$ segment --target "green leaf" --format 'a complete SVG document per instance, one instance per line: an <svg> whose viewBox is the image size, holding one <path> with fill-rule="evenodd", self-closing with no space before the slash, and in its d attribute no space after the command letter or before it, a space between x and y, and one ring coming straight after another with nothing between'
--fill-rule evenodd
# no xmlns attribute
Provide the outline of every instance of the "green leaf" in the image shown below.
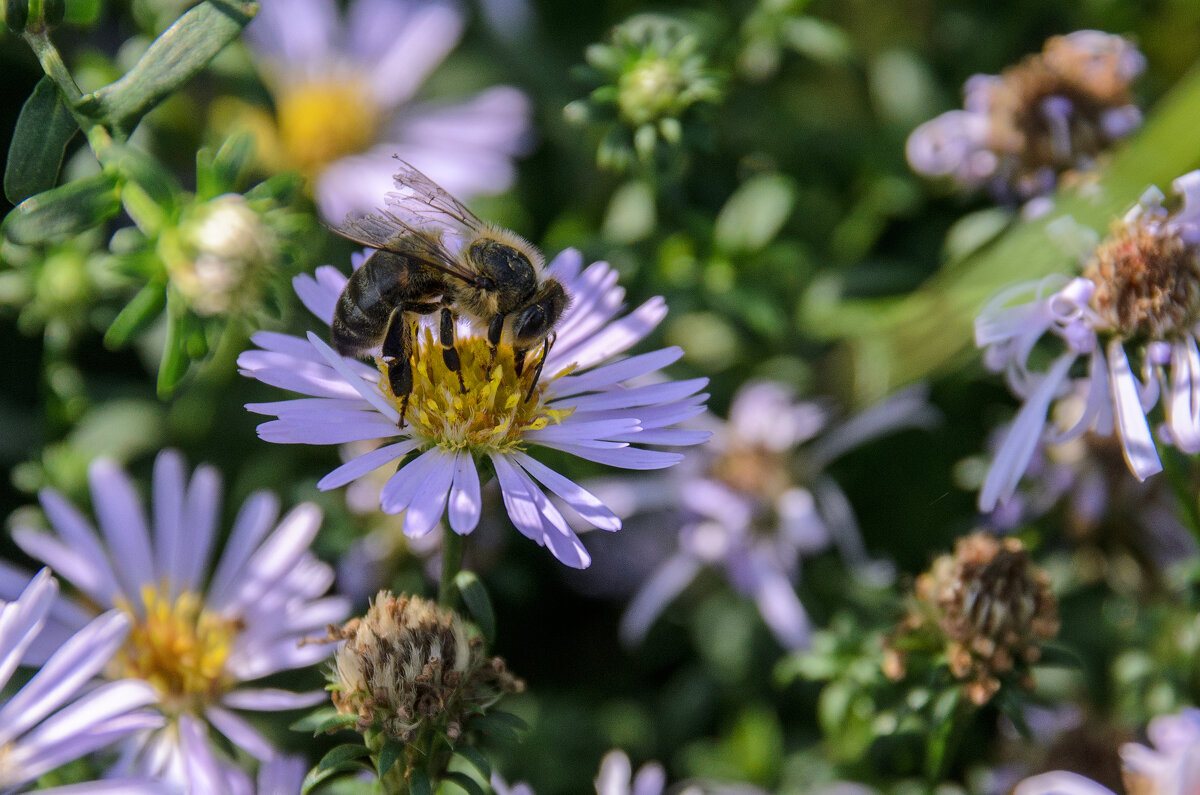
<svg viewBox="0 0 1200 795"><path fill-rule="evenodd" d="M518 732L528 730L528 724L516 715L507 712L494 710L474 718L471 725L487 734L509 740L519 740Z"/></svg>
<svg viewBox="0 0 1200 795"><path fill-rule="evenodd" d="M84 98L80 106L82 110L126 132L131 131L148 111L191 79L227 44L236 38L257 13L258 3L232 0L205 0L183 15L154 41L130 71L120 79Z"/></svg>
<svg viewBox="0 0 1200 795"><path fill-rule="evenodd" d="M473 571L463 570L456 575L455 582L465 605L487 641L491 642L494 638L496 629L494 612L487 592L479 578Z"/></svg>
<svg viewBox="0 0 1200 795"><path fill-rule="evenodd" d="M64 22L76 25L92 25L97 21L101 8L101 0L67 0L66 5Z"/></svg>
<svg viewBox="0 0 1200 795"><path fill-rule="evenodd" d="M344 714L331 707L316 710L291 724L289 730L304 732L312 731L314 736L336 728L345 728L353 725L357 722L358 716L353 714Z"/></svg>
<svg viewBox="0 0 1200 795"><path fill-rule="evenodd" d="M448 781L453 783L471 795L486 795L485 791L476 781L462 772L452 771L445 774L443 780Z"/></svg>
<svg viewBox="0 0 1200 795"><path fill-rule="evenodd" d="M490 779L491 773L491 765L485 756L476 748L472 746L460 746L455 749L455 754L463 758L479 771L484 779Z"/></svg>
<svg viewBox="0 0 1200 795"><path fill-rule="evenodd" d="M117 214L121 207L115 178L106 172L83 178L38 194L23 201L9 213L0 229L5 237L15 243L29 245L60 239L76 234L96 225Z"/></svg>
<svg viewBox="0 0 1200 795"><path fill-rule="evenodd" d="M213 157L211 165L212 184L208 188L211 194L204 197L207 198L236 190L253 158L255 145L253 135L247 132L242 132L233 135L224 141Z"/></svg>
<svg viewBox="0 0 1200 795"><path fill-rule="evenodd" d="M718 215L715 228L715 240L720 247L731 253L756 251L762 248L774 238L792 211L795 200L795 187L791 180L779 174L763 174L751 178L741 185L728 200Z"/></svg>
<svg viewBox="0 0 1200 795"><path fill-rule="evenodd" d="M344 763L322 770L315 768L309 771L302 784L301 795L307 795L318 785L327 780L343 773L360 771L364 769L362 762L354 761Z"/></svg>
<svg viewBox="0 0 1200 795"><path fill-rule="evenodd" d="M377 766L379 779L382 780L400 757L403 751L403 746L393 741L390 741L385 743L380 753Z"/></svg>
<svg viewBox="0 0 1200 795"><path fill-rule="evenodd" d="M190 361L187 351L187 342L189 337L186 311L183 306L183 299L173 291L169 291L167 298L167 330L158 372L157 385L157 392L160 398L167 398L171 396L187 371Z"/></svg>
<svg viewBox="0 0 1200 795"><path fill-rule="evenodd" d="M166 287L164 283L156 280L147 284L130 300L113 321L105 333L104 342L107 348L116 349L123 347L133 336L148 328L161 313L166 303Z"/></svg>
<svg viewBox="0 0 1200 795"><path fill-rule="evenodd" d="M323 771L348 762L370 756L370 750L363 745L350 743L337 746L327 752L317 765L316 770Z"/></svg>
<svg viewBox="0 0 1200 795"><path fill-rule="evenodd" d="M127 195L132 187L129 183L135 183L144 195L139 201L151 201L158 208L154 215L173 217L178 208L178 198L182 191L182 187L176 178L154 158L143 152L128 146L113 147L113 154L106 158L106 165L116 167L127 180L126 189ZM127 210L134 214L126 195Z"/></svg>
<svg viewBox="0 0 1200 795"><path fill-rule="evenodd" d="M43 77L23 106L15 128L8 152L4 177L4 192L9 201L14 205L30 196L54 188L66 147L79 128L50 77Z"/></svg>
<svg viewBox="0 0 1200 795"><path fill-rule="evenodd" d="M409 785L411 795L432 795L432 787L427 774L423 771L414 770L410 777Z"/></svg>

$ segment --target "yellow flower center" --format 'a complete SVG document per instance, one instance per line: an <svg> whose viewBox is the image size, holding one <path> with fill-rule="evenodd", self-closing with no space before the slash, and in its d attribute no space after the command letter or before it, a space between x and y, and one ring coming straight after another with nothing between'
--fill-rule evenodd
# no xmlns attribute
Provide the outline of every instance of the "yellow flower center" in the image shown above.
<svg viewBox="0 0 1200 795"><path fill-rule="evenodd" d="M141 679L154 686L167 710L179 712L197 709L216 700L232 684L225 667L235 637L241 628L240 623L205 610L201 596L186 591L172 601L163 586L157 587L143 586L141 597L145 611L141 616L120 599L116 605L131 617L134 626L125 645L114 658L117 676Z"/></svg>
<svg viewBox="0 0 1200 795"><path fill-rule="evenodd" d="M575 409L550 409L543 402L548 384L568 371L551 376L544 372L530 399L526 401L541 348L530 352L521 375L516 373L512 348L500 347L489 372L490 349L482 337L459 338L456 345L460 358L464 390L460 388L458 376L444 364L440 345L429 329L424 329L416 339L413 371L414 383L405 418L414 435L447 450L468 450L473 453L506 452L521 448L525 433L559 423L571 415ZM378 360L383 392L391 396L399 411L402 401L391 393L388 378L388 363Z"/></svg>
<svg viewBox="0 0 1200 795"><path fill-rule="evenodd" d="M335 159L364 150L374 137L379 121L379 109L360 82L352 80L327 79L313 82L291 88L277 98L277 120L280 139L287 158L293 166L311 177Z"/></svg>

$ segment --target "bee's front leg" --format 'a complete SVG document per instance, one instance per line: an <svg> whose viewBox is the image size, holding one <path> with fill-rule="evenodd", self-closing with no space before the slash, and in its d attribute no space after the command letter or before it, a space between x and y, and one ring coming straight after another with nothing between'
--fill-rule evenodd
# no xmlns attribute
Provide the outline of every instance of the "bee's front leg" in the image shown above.
<svg viewBox="0 0 1200 795"><path fill-rule="evenodd" d="M389 384L393 395L401 400L399 428L405 427L405 416L413 388L413 374L411 358L413 353L412 334L409 321L405 316L404 305L394 308L389 318L387 330L382 345L383 358L388 364Z"/></svg>
<svg viewBox="0 0 1200 795"><path fill-rule="evenodd" d="M497 314L490 322L487 334L487 338L490 354L488 368L489 373L494 365L497 353L497 349L501 339L505 318L505 314Z"/></svg>
<svg viewBox="0 0 1200 795"><path fill-rule="evenodd" d="M525 397L527 403L532 397L535 389L542 374L543 370L548 354L556 339L556 332L551 332L546 338L543 343L542 351L532 377L529 388Z"/></svg>
<svg viewBox="0 0 1200 795"><path fill-rule="evenodd" d="M460 386L460 394L465 394L466 392L459 355L455 347L455 319L452 311L447 305L441 309L440 324L440 341L444 363L448 369L456 373Z"/></svg>

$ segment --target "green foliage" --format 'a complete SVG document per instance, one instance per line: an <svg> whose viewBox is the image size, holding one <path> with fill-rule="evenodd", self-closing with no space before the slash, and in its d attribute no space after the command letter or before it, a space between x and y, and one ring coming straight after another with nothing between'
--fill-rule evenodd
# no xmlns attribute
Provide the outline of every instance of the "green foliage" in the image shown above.
<svg viewBox="0 0 1200 795"><path fill-rule="evenodd" d="M4 174L4 192L9 201L15 204L34 194L49 190L56 182L66 147L78 130L78 126L50 77L42 77L21 111L8 153Z"/></svg>

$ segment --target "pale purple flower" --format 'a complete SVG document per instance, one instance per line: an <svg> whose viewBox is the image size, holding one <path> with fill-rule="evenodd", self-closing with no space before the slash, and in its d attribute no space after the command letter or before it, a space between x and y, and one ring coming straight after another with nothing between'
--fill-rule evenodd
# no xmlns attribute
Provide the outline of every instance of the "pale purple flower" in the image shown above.
<svg viewBox="0 0 1200 795"><path fill-rule="evenodd" d="M280 167L298 168L312 179L318 205L326 218L339 222L347 213L372 210L392 186L393 154L415 165L457 197L507 190L515 175L512 159L529 148L531 107L527 97L515 88L499 85L454 104L413 101L426 79L457 44L465 23L464 10L448 0L350 0L343 18L334 0L292 0L264 3L246 33L275 99Z"/></svg>
<svg viewBox="0 0 1200 795"><path fill-rule="evenodd" d="M807 645L811 630L808 616L794 589L802 558L836 546L848 563L861 567L868 562L854 515L843 491L824 471L827 464L854 447L898 428L927 423L932 415L921 390L910 390L841 424L833 425L828 407L814 401L796 401L788 389L773 382L752 382L742 387L732 402L727 423L709 417L705 424L713 429L713 440L685 466L665 477L633 480L611 478L588 484L624 517L653 514L678 533L678 547L646 578L623 617L620 634L627 644L640 641L663 610L705 568L719 569L738 592L755 602L765 622L783 646L796 649Z"/></svg>
<svg viewBox="0 0 1200 795"><path fill-rule="evenodd" d="M666 770L657 762L648 762L634 772L629 757L621 750L612 750L603 757L600 769L594 781L596 795L662 795L667 789ZM679 795L763 795L762 791L747 785L726 785L709 782L689 782L670 788ZM508 784L494 771L491 778L491 786L496 795L537 795L527 783Z"/></svg>
<svg viewBox="0 0 1200 795"><path fill-rule="evenodd" d="M128 639L104 674L143 680L153 687L152 703L168 720L164 728L142 731L124 743L116 772L146 775L205 793L242 792L249 785L245 775L212 744L212 729L265 764L276 760L279 752L238 711L298 710L326 700L323 691L300 693L253 685L256 679L318 663L330 654L322 644L300 645L303 638L322 635L327 625L345 620L349 606L344 599L323 597L333 581L333 570L308 550L322 520L318 508L303 503L278 522L278 500L268 492L257 492L245 500L224 546L217 555L218 521L221 511L221 479L214 468L202 465L188 479L182 455L164 450L155 460L149 517L130 478L114 463L103 458L92 463L88 475L99 532L88 518L59 494L47 488L38 495L53 532L17 525L12 537L27 554L52 566L80 592L80 599L60 599L49 612L45 631L28 647L30 661L45 661L66 636L89 623L100 610L118 607L133 626ZM17 593L27 575L0 563L0 598Z"/></svg>
<svg viewBox="0 0 1200 795"><path fill-rule="evenodd" d="M1061 444L1090 431L1100 436L1116 435L1130 470L1139 481L1162 470L1148 414L1161 402L1166 420L1159 438L1189 454L1200 452L1200 352L1196 340L1200 316L1200 172L1191 172L1172 183L1183 198L1183 207L1172 214L1163 207L1163 193L1149 188L1115 231L1092 251L1080 278L1054 277L1004 290L983 309L975 324L976 345L985 349L984 362L992 370L1004 373L1011 390L1024 401L980 491L979 506L987 513L1012 494L1043 436L1050 444ZM1046 417L1057 404L1074 395L1083 395L1080 407L1062 429L1047 428ZM1042 338L1057 338L1058 354L1044 370L1031 369L1029 356ZM1086 374L1074 370L1079 360L1086 361Z"/></svg>
<svg viewBox="0 0 1200 795"><path fill-rule="evenodd" d="M1123 777L1129 791L1159 795L1191 795L1200 790L1200 709L1185 709L1180 714L1156 717L1150 722L1147 733L1151 746L1127 742L1120 750ZM1114 795L1109 789L1081 775L1064 771L1053 771L1027 779L1014 788L1014 795Z"/></svg>
<svg viewBox="0 0 1200 795"><path fill-rule="evenodd" d="M12 792L58 767L134 734L163 726L164 718L143 708L156 702L154 691L143 682L125 679L92 688L88 686L107 664L129 634L129 620L118 611L110 611L85 623L78 631L60 643L46 646L47 655L38 672L20 689L0 704L0 792ZM58 594L58 583L45 568L26 583L12 602L0 603L0 691L5 686L46 627ZM42 790L57 793L167 793L167 787L148 780L117 779Z"/></svg>
<svg viewBox="0 0 1200 795"><path fill-rule="evenodd" d="M964 108L947 112L921 125L908 137L906 151L911 168L926 177L951 177L964 192L987 187L999 202L1023 202L1053 192L1063 171L1090 169L1097 155L1134 131L1141 124L1141 113L1129 94L1130 85L1145 68L1145 59L1128 39L1099 31L1084 30L1050 38L1042 51L997 75L974 74L964 86Z"/></svg>
<svg viewBox="0 0 1200 795"><path fill-rule="evenodd" d="M308 340L262 331L251 338L262 349L244 352L238 361L242 373L265 383L312 397L246 406L252 411L279 418L258 426L259 437L275 443L336 444L373 439L387 444L337 467L318 483L320 489L338 488L415 453L381 488L380 503L384 513L404 513L404 534L418 538L432 531L445 514L451 531L469 534L481 520L481 486L477 466L486 457L494 469L507 513L517 529L571 567L586 568L591 558L543 486L591 526L610 531L619 530L622 522L596 496L527 454L537 445L610 466L640 471L676 465L684 456L634 445L692 445L706 440L708 433L670 427L703 411L705 378L630 385L629 380L645 377L678 360L683 353L677 346L610 362L648 335L667 314L664 300L655 297L622 317L624 290L616 285L617 273L605 262L583 267L582 255L569 249L556 256L544 272L562 283L571 301L556 327L557 337L532 400L524 400L530 369L521 377L514 375L511 355L500 356L489 373L486 341L481 331L461 319L456 334L467 391L440 366L441 352L427 325L415 340L416 382L403 428L396 401L377 367L339 355L319 335L309 332ZM294 280L297 295L327 325L347 276L329 265Z"/></svg>

